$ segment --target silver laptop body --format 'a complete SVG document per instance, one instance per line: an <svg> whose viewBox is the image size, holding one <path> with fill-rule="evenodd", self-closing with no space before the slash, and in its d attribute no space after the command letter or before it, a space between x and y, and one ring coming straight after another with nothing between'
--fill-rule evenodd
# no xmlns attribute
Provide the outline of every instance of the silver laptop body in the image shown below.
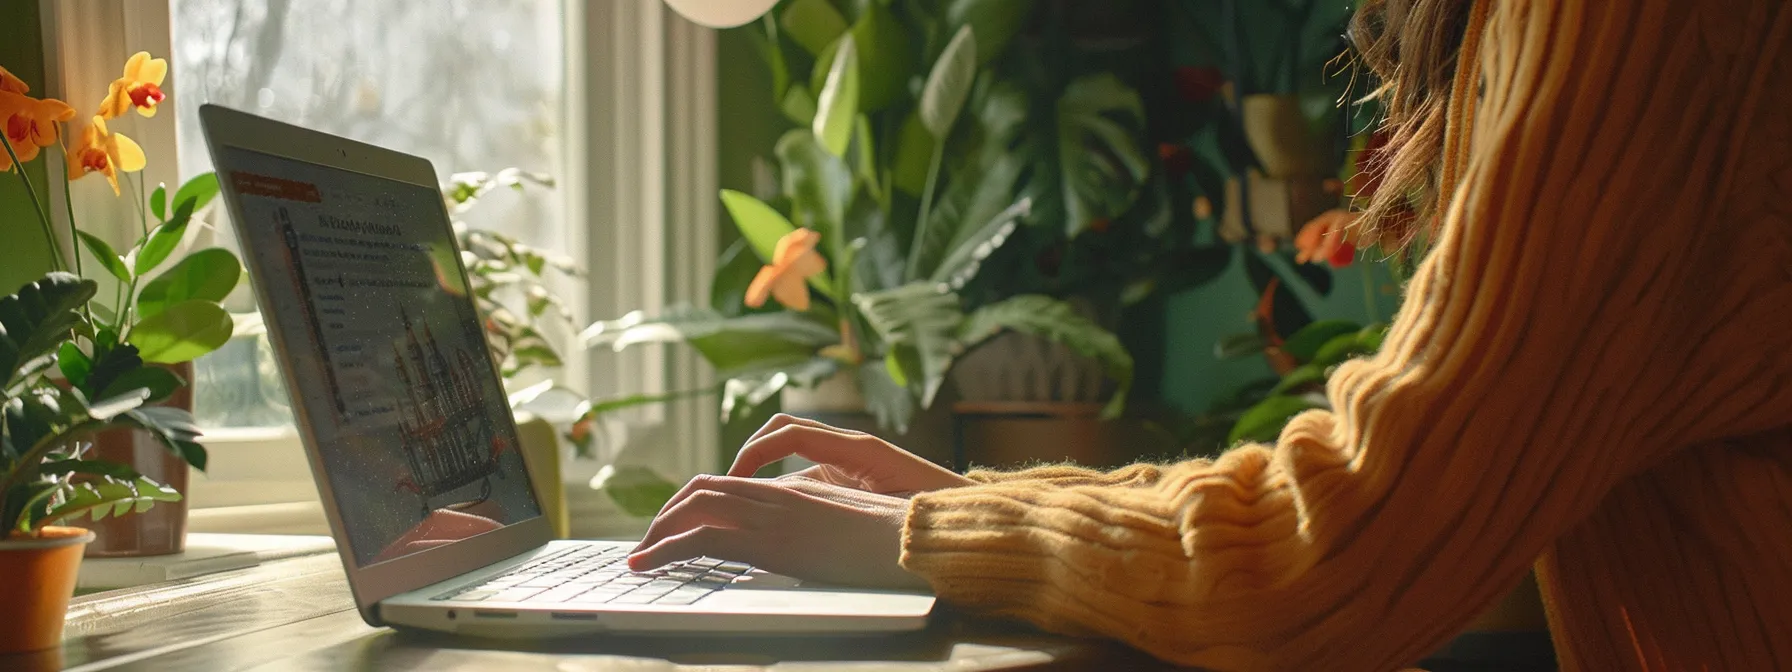
<svg viewBox="0 0 1792 672"><path fill-rule="evenodd" d="M368 624L404 626L485 636L541 637L595 632L816 633L890 632L923 628L935 599L928 594L817 587L720 559L699 559L641 575L623 566L629 543L555 540L534 494L496 367L489 356L433 166L425 159L207 104L199 112L211 154L291 399L297 423L356 604Z"/></svg>

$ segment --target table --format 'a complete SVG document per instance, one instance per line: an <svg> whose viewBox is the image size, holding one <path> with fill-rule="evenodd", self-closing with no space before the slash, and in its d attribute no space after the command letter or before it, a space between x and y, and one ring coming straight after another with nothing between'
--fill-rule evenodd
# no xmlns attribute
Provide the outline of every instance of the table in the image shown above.
<svg viewBox="0 0 1792 672"><path fill-rule="evenodd" d="M808 670L933 670L972 671L1018 669L1155 669L1161 665L1146 656L1111 643L1051 636L1021 625L968 618L943 610L927 631L891 637L792 637L730 638L593 636L572 640L522 642L485 640L371 627L361 622L335 554L283 560L252 568L78 597L69 612L64 647L36 656L0 659L0 669L143 670L550 670L569 672L745 669Z"/></svg>

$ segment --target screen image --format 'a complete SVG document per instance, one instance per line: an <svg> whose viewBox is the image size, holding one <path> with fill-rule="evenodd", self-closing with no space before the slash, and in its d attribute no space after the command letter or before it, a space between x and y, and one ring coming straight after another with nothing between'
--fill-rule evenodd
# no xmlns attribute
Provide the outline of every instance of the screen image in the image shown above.
<svg viewBox="0 0 1792 672"><path fill-rule="evenodd" d="M363 567L460 540L542 515L524 467L506 396L491 361L438 192L426 187L226 146L217 157L220 179L239 204L238 232L271 331L278 331L296 402L301 405L357 562Z"/></svg>

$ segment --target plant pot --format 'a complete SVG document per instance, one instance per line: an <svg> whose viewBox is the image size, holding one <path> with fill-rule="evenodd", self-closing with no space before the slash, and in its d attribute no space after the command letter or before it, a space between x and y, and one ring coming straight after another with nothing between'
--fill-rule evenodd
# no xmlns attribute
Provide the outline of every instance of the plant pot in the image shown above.
<svg viewBox="0 0 1792 672"><path fill-rule="evenodd" d="M113 429L95 434L89 457L125 464L147 477L182 493L183 500L175 502L162 502L145 512L95 521L88 517L67 521L67 524L92 530L97 537L86 549L86 557L135 557L164 555L182 552L185 546L189 504L184 498L188 490L190 466L146 431L134 429ZM192 386L190 382L156 405L192 410ZM190 362L165 367L184 380L192 381L193 367Z"/></svg>
<svg viewBox="0 0 1792 672"><path fill-rule="evenodd" d="M1244 222L1244 209L1237 205L1245 201L1245 185L1237 177L1226 180L1226 204L1220 225L1219 236L1231 242L1240 242L1253 234L1280 240L1291 240L1300 228L1321 214L1338 206L1338 195L1325 193L1325 178L1316 176L1301 176L1282 178L1270 177L1254 169L1247 171L1250 222Z"/></svg>
<svg viewBox="0 0 1792 672"><path fill-rule="evenodd" d="M1332 162L1333 138L1319 136L1303 110L1300 96L1280 94L1255 94L1244 96L1241 101L1242 126L1245 139L1268 177L1279 179L1297 177L1326 177L1337 171Z"/></svg>
<svg viewBox="0 0 1792 672"><path fill-rule="evenodd" d="M953 452L951 406L956 396L950 384L944 386L929 409L916 409L906 433L880 427L875 417L868 410L851 368L840 371L810 388L786 387L782 392L782 411L791 415L824 423L836 427L868 433L941 465L951 467ZM794 458L786 461L786 472L794 471L808 464Z"/></svg>
<svg viewBox="0 0 1792 672"><path fill-rule="evenodd" d="M1079 403L1092 404L1108 399L1113 390L1100 363L1079 355L1065 346L1037 336L1010 331L997 335L958 359L951 373L962 401L978 403L993 402Z"/></svg>
<svg viewBox="0 0 1792 672"><path fill-rule="evenodd" d="M1144 453L1171 448L1141 424L1124 420L1108 421L1100 417L1105 404L1096 403L1030 402L965 402L953 405L959 451L965 464L983 468L1012 469L1043 462L1048 463L1069 462L1096 469L1121 467L1138 460Z"/></svg>
<svg viewBox="0 0 1792 672"><path fill-rule="evenodd" d="M79 528L51 526L42 529L36 538L10 537L0 542L0 613L6 616L6 625L0 628L0 655L46 650L60 646L65 616L74 591L83 549L95 537L92 532Z"/></svg>

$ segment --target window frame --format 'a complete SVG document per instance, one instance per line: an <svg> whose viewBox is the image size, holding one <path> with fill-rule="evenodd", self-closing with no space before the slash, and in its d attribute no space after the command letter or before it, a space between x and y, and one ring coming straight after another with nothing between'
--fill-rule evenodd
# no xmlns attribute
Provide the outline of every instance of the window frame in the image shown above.
<svg viewBox="0 0 1792 672"><path fill-rule="evenodd" d="M588 224L562 227L564 251L590 271L586 283L567 283L562 296L592 319L609 319L637 309L653 314L679 302L707 295L717 256L715 32L680 19L659 0L590 3L562 0L566 68L563 116L565 163L558 191L567 221ZM209 474L194 473L187 495L195 531L326 533L316 492L296 430L213 428L202 441L211 451ZM172 0L38 0L42 11L47 93L82 109L93 109L127 55L141 50L172 57ZM617 414L605 435L623 438L614 454L680 480L717 465L720 425L713 399L699 398ZM597 398L695 388L713 384L714 372L689 348L655 346L616 353L566 347L563 380ZM577 536L631 534L643 524L620 515L601 494L584 485L604 464L589 460L562 460L562 477ZM70 184L75 207L86 230L118 246L134 239L137 228L126 208L95 180ZM173 123L141 124L134 136L149 156L142 183L175 183L178 174L177 133ZM66 175L59 153L50 153L51 198L58 230L72 246L60 182ZM169 72L167 105L181 105L180 82Z"/></svg>

